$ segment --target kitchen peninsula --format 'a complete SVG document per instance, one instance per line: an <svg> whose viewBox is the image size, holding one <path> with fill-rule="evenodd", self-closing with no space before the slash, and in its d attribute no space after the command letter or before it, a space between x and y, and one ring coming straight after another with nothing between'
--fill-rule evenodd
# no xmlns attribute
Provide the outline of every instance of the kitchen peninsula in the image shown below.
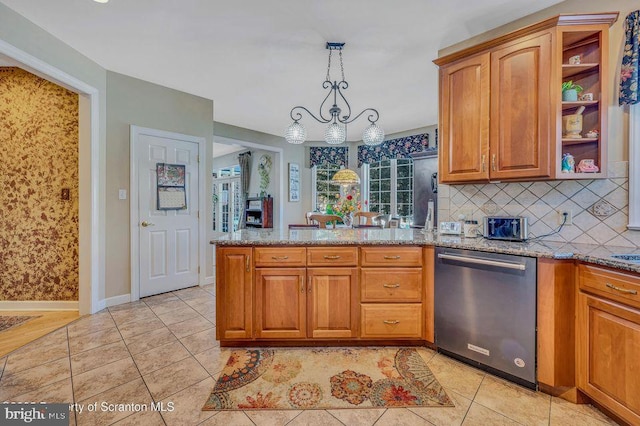
<svg viewBox="0 0 640 426"><path fill-rule="evenodd" d="M510 242L425 233L419 229L361 229L307 230L243 230L212 241L216 245L217 337L222 346L290 345L424 345L435 347L434 330L434 247L445 247L524 256L537 258L537 384L542 391L576 402L584 400L584 393L627 421L636 421L640 412L637 397L640 392L635 365L640 344L640 264L611 256L619 253L638 255L640 251L606 246L555 243L542 241Z"/></svg>

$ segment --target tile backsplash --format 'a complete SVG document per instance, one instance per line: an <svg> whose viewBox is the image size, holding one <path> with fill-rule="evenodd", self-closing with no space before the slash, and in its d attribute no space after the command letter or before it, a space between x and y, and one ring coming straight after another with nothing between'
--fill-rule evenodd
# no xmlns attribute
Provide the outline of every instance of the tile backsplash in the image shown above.
<svg viewBox="0 0 640 426"><path fill-rule="evenodd" d="M635 247L640 246L640 231L627 231L628 217L628 162L614 162L609 165L609 179L505 183L454 185L438 185L438 216L440 221L459 220L461 214L467 219L476 219L481 223L484 216L491 215L526 216L529 221L529 238L553 232L559 228L558 211L572 210L573 225L565 226L559 233L545 237L545 241L567 242Z"/></svg>

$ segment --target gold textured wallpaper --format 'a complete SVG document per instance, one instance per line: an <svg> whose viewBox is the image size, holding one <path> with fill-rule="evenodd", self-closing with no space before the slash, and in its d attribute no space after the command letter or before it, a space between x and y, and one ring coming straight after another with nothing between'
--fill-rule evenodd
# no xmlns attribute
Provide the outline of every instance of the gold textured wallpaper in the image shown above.
<svg viewBox="0 0 640 426"><path fill-rule="evenodd" d="M78 296L78 95L18 68L0 66L0 300L77 301ZM68 200L62 194L68 188Z"/></svg>

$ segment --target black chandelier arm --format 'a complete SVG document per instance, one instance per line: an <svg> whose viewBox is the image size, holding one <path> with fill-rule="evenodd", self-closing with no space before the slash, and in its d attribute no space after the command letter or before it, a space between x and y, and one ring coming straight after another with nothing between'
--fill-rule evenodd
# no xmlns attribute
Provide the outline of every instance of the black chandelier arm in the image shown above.
<svg viewBox="0 0 640 426"><path fill-rule="evenodd" d="M320 105L319 110L319 114L322 120L323 121L317 120L321 122L327 123L333 120L333 115L327 118L323 112L325 104L333 92L334 96L334 106L336 98L335 91L335 84L328 80L325 80L321 86L325 89L330 89Z"/></svg>
<svg viewBox="0 0 640 426"><path fill-rule="evenodd" d="M303 117L301 113L295 110L299 110L298 109L305 111L310 116L317 121L324 124L328 123L332 120L330 119L328 120L316 117L313 113L306 108L302 106L296 106L294 107L293 107L290 113L290 117L296 122L298 122ZM295 112L295 117L294 114L294 110Z"/></svg>
<svg viewBox="0 0 640 426"><path fill-rule="evenodd" d="M334 89L333 90L339 94L345 104L347 109L346 113L342 117L338 116L338 121L345 124L349 123L349 118L351 115L351 106L342 92L342 90L346 90L348 87L348 83L344 80L334 85ZM337 95L334 93L334 104L336 104L337 99Z"/></svg>
<svg viewBox="0 0 640 426"><path fill-rule="evenodd" d="M379 114L377 110L372 108L367 108L362 111L353 118L348 120L348 116L346 120L340 120L341 123L345 124L349 124L353 122L368 111L372 113L367 117L368 121L372 124L375 124L376 122L379 118Z"/></svg>

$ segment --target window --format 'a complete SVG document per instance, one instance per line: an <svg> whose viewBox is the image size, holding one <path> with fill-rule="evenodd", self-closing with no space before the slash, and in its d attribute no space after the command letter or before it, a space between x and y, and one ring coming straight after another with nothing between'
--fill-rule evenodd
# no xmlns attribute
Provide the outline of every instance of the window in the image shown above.
<svg viewBox="0 0 640 426"><path fill-rule="evenodd" d="M313 196L315 201L313 206L314 210L324 212L326 209L328 204L332 204L336 199L336 195L340 195L340 186L330 183L330 181L333 176L340 168L339 166L335 165L316 166L312 167L312 182Z"/></svg>
<svg viewBox="0 0 640 426"><path fill-rule="evenodd" d="M368 200L369 210L400 217L403 222L411 223L413 214L413 159L392 159L373 163L369 165L364 164L362 168L362 180L368 183L363 187L363 196Z"/></svg>

